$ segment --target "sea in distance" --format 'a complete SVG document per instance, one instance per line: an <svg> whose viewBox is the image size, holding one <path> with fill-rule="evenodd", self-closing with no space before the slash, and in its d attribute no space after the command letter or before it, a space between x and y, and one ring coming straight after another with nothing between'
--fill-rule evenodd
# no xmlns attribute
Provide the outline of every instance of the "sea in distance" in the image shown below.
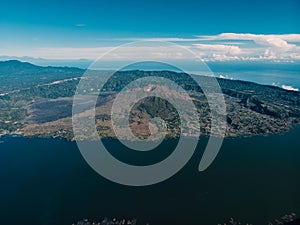
<svg viewBox="0 0 300 225"><path fill-rule="evenodd" d="M99 175L89 167L81 155L75 142L69 142L62 139L44 138L29 138L6 136L0 138L0 224L15 225L20 224L43 225L69 225L85 218L98 221L105 217L112 218L137 218L137 223L141 225L149 223L155 225L217 224L226 222L232 217L244 224L248 223L262 225L291 212L300 215L300 137L300 128L296 127L288 133L265 136L258 136L226 139L217 157L210 167L203 172L198 172L198 165L208 138L201 137L195 153L192 158L183 169L170 179L155 185L140 187L133 187L120 185L107 180ZM144 164L148 159L152 163L166 157L171 153L169 149L177 144L177 140L173 139L167 140L152 153L142 153L146 155L126 154L126 149L116 140L108 139L104 141L113 155L123 161Z"/></svg>

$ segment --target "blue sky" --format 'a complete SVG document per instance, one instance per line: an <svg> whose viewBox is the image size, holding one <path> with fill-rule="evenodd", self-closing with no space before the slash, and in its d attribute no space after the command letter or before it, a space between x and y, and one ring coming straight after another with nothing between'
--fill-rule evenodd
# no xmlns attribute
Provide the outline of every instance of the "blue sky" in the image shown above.
<svg viewBox="0 0 300 225"><path fill-rule="evenodd" d="M201 52L200 56L208 60L231 60L238 59L251 60L258 58L278 60L298 60L300 36L294 36L300 34L300 2L295 0L275 1L192 1L188 0L182 1L87 1L1 1L0 18L0 55L41 57L46 58L94 58L96 54L100 53L114 46L136 40L150 39L171 41L194 49ZM287 34L291 36L283 36L277 34Z"/></svg>

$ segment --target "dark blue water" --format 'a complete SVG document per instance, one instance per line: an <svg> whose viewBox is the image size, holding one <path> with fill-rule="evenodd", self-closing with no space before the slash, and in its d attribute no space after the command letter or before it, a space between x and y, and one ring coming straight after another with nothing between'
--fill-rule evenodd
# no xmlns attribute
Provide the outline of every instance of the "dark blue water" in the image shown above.
<svg viewBox="0 0 300 225"><path fill-rule="evenodd" d="M10 225L23 224L39 225L46 224L70 224L84 218L99 220L104 217L113 217L138 218L138 224L144 224L148 223L156 225L181 224L215 224L225 222L231 217L246 223L259 224L264 224L287 213L294 212L300 216L300 129L298 128L286 134L261 137L226 139L224 144L218 156L209 169L201 173L197 171L198 164L202 155L206 140L202 139L199 143L198 149L189 163L180 172L170 179L156 185L145 187L129 187L115 184L103 178L93 171L82 158L75 143L57 139L41 139L37 138L29 139L17 137L2 137L0 147L0 224ZM119 143L113 140L106 140L114 151L123 149ZM166 147L162 146L159 150L166 156ZM168 140L170 146L174 144L175 140Z"/></svg>
<svg viewBox="0 0 300 225"><path fill-rule="evenodd" d="M284 85L291 86L300 90L300 63L289 63L255 62L234 62L230 63L222 62L216 62L214 63L207 63L218 78L220 74L221 75L229 79L249 81L261 84L268 85L272 85L281 87Z"/></svg>

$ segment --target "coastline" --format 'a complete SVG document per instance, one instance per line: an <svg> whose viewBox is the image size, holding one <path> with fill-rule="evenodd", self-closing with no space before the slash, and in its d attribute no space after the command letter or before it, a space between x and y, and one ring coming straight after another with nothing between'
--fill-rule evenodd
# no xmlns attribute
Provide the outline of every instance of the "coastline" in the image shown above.
<svg viewBox="0 0 300 225"><path fill-rule="evenodd" d="M26 135L18 133L6 133L4 134L0 134L0 141L4 141L2 140L8 137L9 138L20 138L33 139L35 138L46 139L63 140L68 142L83 141L97 141L101 139L102 140L120 140L116 137L106 136L99 136L99 139L85 139L75 140L74 138L70 139L63 136L59 136L39 135ZM229 140L239 139L257 137L282 136L286 134L295 130L300 129L300 124L294 124L290 129L284 130L280 132L273 133L249 134L244 134L233 136L227 136L225 135L224 139ZM171 137L167 136L163 139L166 140L175 140L180 138L178 137ZM209 135L199 135L199 140L202 138L208 138L211 136ZM192 136L184 136L187 138L192 137L190 138L195 138ZM141 141L148 141L145 139L141 139ZM130 140L123 139L121 139L125 141L129 141Z"/></svg>

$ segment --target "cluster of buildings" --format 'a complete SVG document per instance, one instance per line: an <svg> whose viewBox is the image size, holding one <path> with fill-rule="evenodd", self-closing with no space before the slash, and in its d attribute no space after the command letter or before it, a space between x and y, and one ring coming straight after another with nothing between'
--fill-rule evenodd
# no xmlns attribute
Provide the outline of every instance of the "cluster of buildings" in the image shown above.
<svg viewBox="0 0 300 225"><path fill-rule="evenodd" d="M91 221L87 220L89 219L84 219L77 222L78 223L74 223L71 225L136 225L137 223L137 219L128 219L130 220L124 219L111 218L113 219L104 218L101 222Z"/></svg>

